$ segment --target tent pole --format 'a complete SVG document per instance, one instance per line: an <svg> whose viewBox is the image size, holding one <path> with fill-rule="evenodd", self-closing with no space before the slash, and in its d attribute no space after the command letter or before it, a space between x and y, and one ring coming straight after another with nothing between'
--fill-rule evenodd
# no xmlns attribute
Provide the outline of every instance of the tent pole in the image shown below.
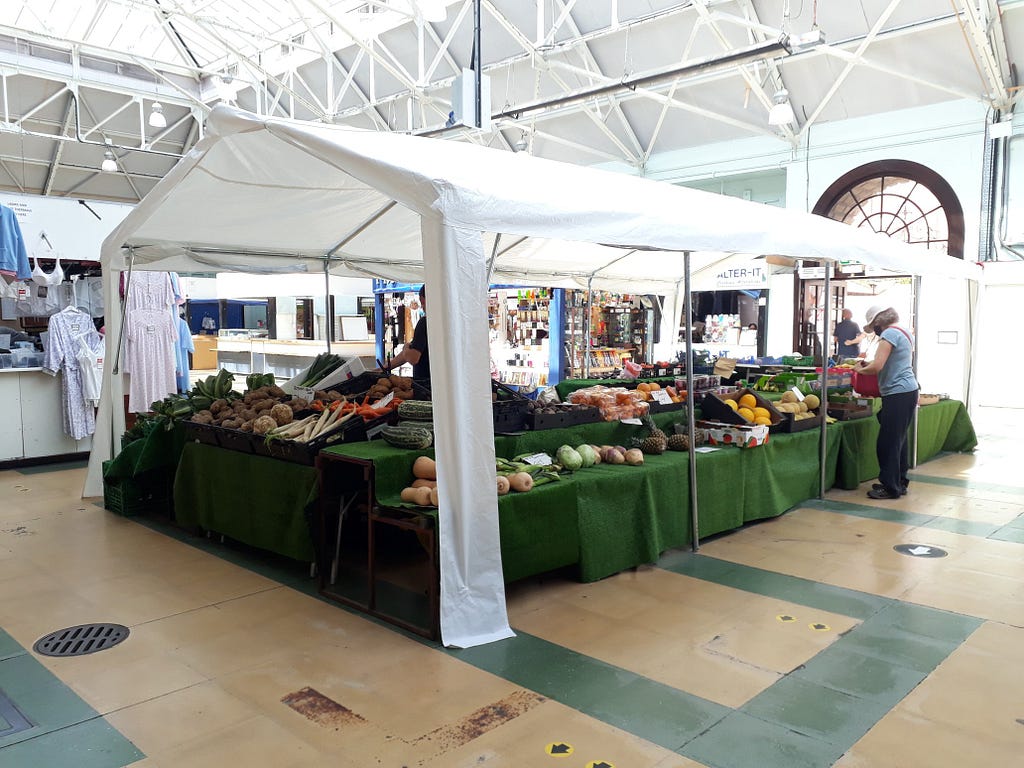
<svg viewBox="0 0 1024 768"><path fill-rule="evenodd" d="M325 328L326 350L329 355L331 351L332 324L333 318L331 308L330 277L329 266L330 268L330 256L325 256L324 261L325 295Z"/></svg>
<svg viewBox="0 0 1024 768"><path fill-rule="evenodd" d="M691 528L692 538L691 547L693 552L699 552L699 528L695 438L695 417L692 360L693 362L692 339L691 290L691 253L684 250L684 300L687 396L686 401L688 445L688 458Z"/></svg>
<svg viewBox="0 0 1024 768"><path fill-rule="evenodd" d="M919 337L919 300L921 288L921 276L916 274L913 278L912 325L915 341L912 351L912 368L916 381L918 373L918 345L916 341ZM908 449L910 467L916 469L917 463L918 429L919 425L918 416L919 406L913 410L911 429L911 443Z"/></svg>
<svg viewBox="0 0 1024 768"><path fill-rule="evenodd" d="M127 301L131 285L134 260L134 249L129 248L128 270L125 282L124 295L121 301L121 321L118 333L118 339L117 346L115 350L114 363L112 371L115 375L119 373L119 365L124 333Z"/></svg>
<svg viewBox="0 0 1024 768"><path fill-rule="evenodd" d="M819 498L824 498L826 490L827 442L828 371L829 367L829 349L828 342L829 338L831 299L831 274L832 266L831 262L825 261L824 292L825 301L823 318L822 343L822 366L819 409L822 419L820 427L820 448L819 461L820 465Z"/></svg>
<svg viewBox="0 0 1024 768"><path fill-rule="evenodd" d="M592 283L593 277L589 276L587 282L587 299L585 305L583 344L582 356L583 358L583 379L589 378L590 372L591 325L592 293Z"/></svg>

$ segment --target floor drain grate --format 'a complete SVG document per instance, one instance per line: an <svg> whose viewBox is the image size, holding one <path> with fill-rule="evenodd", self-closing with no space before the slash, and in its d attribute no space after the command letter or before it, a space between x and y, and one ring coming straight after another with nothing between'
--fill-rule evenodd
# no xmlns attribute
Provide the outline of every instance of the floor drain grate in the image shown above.
<svg viewBox="0 0 1024 768"><path fill-rule="evenodd" d="M85 655L108 649L124 641L130 633L129 628L119 624L103 623L93 623L66 628L50 633L36 641L33 647L35 652L45 656L64 657Z"/></svg>

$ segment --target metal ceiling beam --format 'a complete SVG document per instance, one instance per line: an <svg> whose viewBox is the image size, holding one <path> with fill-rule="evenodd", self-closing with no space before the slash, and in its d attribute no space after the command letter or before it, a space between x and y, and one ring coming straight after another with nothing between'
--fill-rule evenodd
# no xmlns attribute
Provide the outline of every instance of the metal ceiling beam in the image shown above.
<svg viewBox="0 0 1024 768"><path fill-rule="evenodd" d="M7 165L4 158L0 156L0 168L2 168L12 180L20 192L25 193L26 189L22 182L10 169ZM12 158L13 160L17 160L17 158Z"/></svg>
<svg viewBox="0 0 1024 768"><path fill-rule="evenodd" d="M1006 110L1011 104L1011 77L1010 64L1005 55L1005 40L998 9L988 0L978 0L978 5L972 0L951 0L959 10L959 19L965 40L982 82L988 93L988 100L994 109ZM997 44L1002 50L997 52Z"/></svg>
<svg viewBox="0 0 1024 768"><path fill-rule="evenodd" d="M60 166L61 159L66 142L57 142L54 148L53 154L42 190L44 196L49 195L56 177L57 172ZM69 94L66 102L64 118L62 122L61 135L66 135L72 119L74 115L74 97Z"/></svg>
<svg viewBox="0 0 1024 768"><path fill-rule="evenodd" d="M833 83L819 104L804 123L798 135L800 137L806 134L839 90L857 64L856 60L862 58L865 51L879 35L889 18L899 7L901 0L891 0L872 26L869 32L860 43L855 53L856 59L847 63L843 70Z"/></svg>
<svg viewBox="0 0 1024 768"><path fill-rule="evenodd" d="M746 84L747 87L764 109L766 117L772 106L772 100L765 92L759 80L750 73L745 65L741 64L735 69ZM714 20L710 19L710 13L699 3L695 3L694 7L699 15L706 23L725 52L731 50L733 46ZM778 126L783 136L794 148L797 144L795 134L789 125ZM764 43L763 39L754 43Z"/></svg>

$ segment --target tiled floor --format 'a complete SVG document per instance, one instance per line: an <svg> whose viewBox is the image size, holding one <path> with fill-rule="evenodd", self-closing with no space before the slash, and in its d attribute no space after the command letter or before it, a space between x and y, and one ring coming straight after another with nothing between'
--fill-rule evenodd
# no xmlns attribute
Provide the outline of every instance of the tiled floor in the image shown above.
<svg viewBox="0 0 1024 768"><path fill-rule="evenodd" d="M188 539L161 527L119 518L78 497L85 470L77 465L0 474L0 693L18 709L0 709L0 768L134 768L370 766L452 768L549 765L646 768L846 766L1024 766L1024 477L1013 433L1021 426L1019 412L988 412L975 419L983 443L974 455L945 455L917 469L909 497L876 503L859 492L834 491L785 515L706 542L699 555L669 551L657 563L589 585L552 575L510 586L507 600L516 638L478 648L450 652L319 600L301 566L268 561L208 539ZM131 626L130 639L109 651L72 659L44 658L26 650L47 631L87 621L113 621ZM943 558L913 558L892 550L900 542L943 548ZM16 729L19 711L29 727Z"/></svg>

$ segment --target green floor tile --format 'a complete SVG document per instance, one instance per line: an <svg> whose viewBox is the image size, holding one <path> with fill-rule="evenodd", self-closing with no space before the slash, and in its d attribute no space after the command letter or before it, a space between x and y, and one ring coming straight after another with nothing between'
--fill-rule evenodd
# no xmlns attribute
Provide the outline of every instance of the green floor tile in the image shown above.
<svg viewBox="0 0 1024 768"><path fill-rule="evenodd" d="M832 765L845 750L827 742L802 735L782 726L763 721L741 712L733 712L700 736L683 747L678 752L711 768L825 768Z"/></svg>
<svg viewBox="0 0 1024 768"><path fill-rule="evenodd" d="M881 627L889 627L928 639L958 645L968 638L984 622L980 619L960 614L908 603L893 603L881 611L869 621L865 623L868 629L874 630Z"/></svg>
<svg viewBox="0 0 1024 768"><path fill-rule="evenodd" d="M988 538L996 540L1018 543L1024 543L1024 528L1016 528L1007 526L992 533Z"/></svg>
<svg viewBox="0 0 1024 768"><path fill-rule="evenodd" d="M528 634L519 631L515 637L473 648L450 651L454 657L576 709L586 708L591 702L612 696L619 690L635 680L637 675Z"/></svg>
<svg viewBox="0 0 1024 768"><path fill-rule="evenodd" d="M731 709L645 678L639 678L617 689L611 696L600 696L585 708L586 714L668 749L677 749L729 714Z"/></svg>
<svg viewBox="0 0 1024 768"><path fill-rule="evenodd" d="M843 751L862 737L890 709L887 704L861 698L812 682L789 675L759 694L740 709L748 715L786 727L798 733L832 743Z"/></svg>
<svg viewBox="0 0 1024 768"><path fill-rule="evenodd" d="M925 525L933 520L935 516L913 507L913 499L908 496L898 500L892 500L892 504L899 504L902 508L879 507L863 504L832 500L811 499L802 503L800 507L836 512L853 516L896 523L915 527Z"/></svg>
<svg viewBox="0 0 1024 768"><path fill-rule="evenodd" d="M843 637L843 648L877 658L921 672L928 673L940 663L957 647L957 643L932 640L888 626L873 626L866 622Z"/></svg>
<svg viewBox="0 0 1024 768"><path fill-rule="evenodd" d="M987 537L999 530L999 526L982 522L937 516L923 526L958 534L981 537Z"/></svg>
<svg viewBox="0 0 1024 768"><path fill-rule="evenodd" d="M731 563L702 555L672 553L672 557L663 557L657 564L664 569L726 586L864 620L892 602L886 598L749 566Z"/></svg>
<svg viewBox="0 0 1024 768"><path fill-rule="evenodd" d="M0 660L6 659L13 656L25 654L26 650L15 640L8 634L0 629Z"/></svg>
<svg viewBox="0 0 1024 768"><path fill-rule="evenodd" d="M28 720L33 724L32 728L0 738L0 748L23 741L37 738L41 735L98 717L98 713L55 677L32 656L25 654L0 661L0 688Z"/></svg>
<svg viewBox="0 0 1024 768"><path fill-rule="evenodd" d="M145 755L101 717L48 733L0 749L0 768L120 768L142 759Z"/></svg>
<svg viewBox="0 0 1024 768"><path fill-rule="evenodd" d="M1024 494L1024 489L1020 486L1008 485L955 478L925 475L911 472L909 476L912 482L918 482L964 488L980 491L986 491L1016 495Z"/></svg>
<svg viewBox="0 0 1024 768"><path fill-rule="evenodd" d="M838 642L816 655L802 667L793 672L792 676L808 681L818 683L852 695L882 703L892 708L926 677L926 673L894 664L888 661L864 655L846 647L840 638Z"/></svg>
<svg viewBox="0 0 1024 768"><path fill-rule="evenodd" d="M17 468L17 472L24 475L31 475L70 470L83 469L88 468L88 459L62 462L35 465Z"/></svg>

